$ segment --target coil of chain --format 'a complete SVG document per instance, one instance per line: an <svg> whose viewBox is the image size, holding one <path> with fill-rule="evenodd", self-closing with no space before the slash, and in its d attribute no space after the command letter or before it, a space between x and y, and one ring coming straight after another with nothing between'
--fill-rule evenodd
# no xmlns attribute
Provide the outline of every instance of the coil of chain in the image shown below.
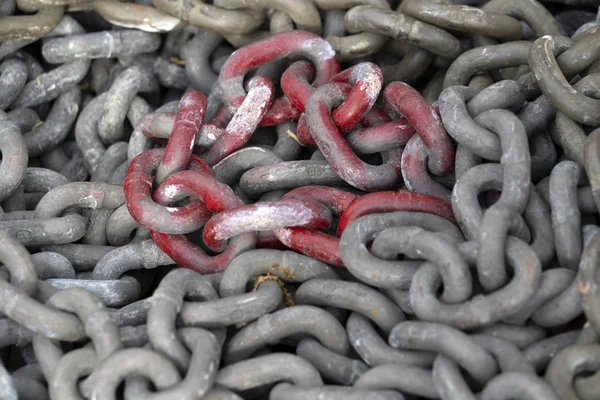
<svg viewBox="0 0 600 400"><path fill-rule="evenodd" d="M600 255L600 27L597 0L293 0L0 0L0 399L482 399L598 399L600 391L600 295L598 287Z"/></svg>

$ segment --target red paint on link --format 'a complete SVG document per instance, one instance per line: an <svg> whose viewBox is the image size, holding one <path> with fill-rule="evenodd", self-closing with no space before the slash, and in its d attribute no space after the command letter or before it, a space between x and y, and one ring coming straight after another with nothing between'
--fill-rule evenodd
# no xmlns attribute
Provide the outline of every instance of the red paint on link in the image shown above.
<svg viewBox="0 0 600 400"><path fill-rule="evenodd" d="M293 250L328 264L340 267L344 265L339 250L339 238L327 234L322 232L293 227L292 228L276 229L275 234L280 241L286 246Z"/></svg>
<svg viewBox="0 0 600 400"><path fill-rule="evenodd" d="M224 129L228 124L232 117L232 114L231 114L226 106L222 106L212 120L210 121L212 125L216 126L217 128Z"/></svg>
<svg viewBox="0 0 600 400"><path fill-rule="evenodd" d="M390 154L389 160L385 164L374 166L363 162L351 149L332 119L331 110L343 101L345 84L331 83L317 89L307 104L306 114L311 135L331 167L343 180L355 187L367 191L373 191L392 188L400 181L398 154Z"/></svg>
<svg viewBox="0 0 600 400"><path fill-rule="evenodd" d="M224 252L214 256L209 256L199 247L188 240L185 236L179 235L169 235L154 231L151 231L152 238L159 248L181 267L191 269L202 274L211 274L224 271L230 262L239 255L255 247L255 235L251 233L239 236L231 240Z"/></svg>
<svg viewBox="0 0 600 400"><path fill-rule="evenodd" d="M150 232L157 246L176 262L180 266L205 274L218 272L224 270L231 261L240 254L255 247L256 243L256 235L252 233L240 235L232 239L225 250L220 254L213 256L209 256L199 247L182 235L169 235L154 231ZM217 213L233 208L237 208L244 205L229 186L219 182L211 175L188 170L179 172L167 178L157 189L154 196L157 200L166 202L173 201L184 197L191 196L201 199L210 211Z"/></svg>
<svg viewBox="0 0 600 400"><path fill-rule="evenodd" d="M153 197L159 202L173 202L185 197L191 196L201 200L211 212L218 213L230 209L239 207L244 205L243 201L237 197L230 187L220 182L212 175L189 170L181 171L167 178L156 190Z"/></svg>
<svg viewBox="0 0 600 400"><path fill-rule="evenodd" d="M282 243L293 250L335 266L343 266L343 262L339 251L339 238L318 231L300 227L293 227L291 228L283 228L275 230L275 234ZM358 195L337 189L323 186L307 186L290 191L282 199L295 198L299 198L314 201L327 206L337 216L342 215L347 208L353 201L359 197Z"/></svg>
<svg viewBox="0 0 600 400"><path fill-rule="evenodd" d="M181 170L185 169L191 158L197 135L201 128L206 110L206 97L200 91L190 91L183 96L180 102L178 112L173 127L173 131L167 144L163 158L156 174L156 179L159 184L170 175Z"/></svg>
<svg viewBox="0 0 600 400"><path fill-rule="evenodd" d="M381 70L377 65L369 62L365 62L356 65L341 72L329 80L332 82L352 84L352 89L345 100L332 114L337 127L343 132L347 132L358 124L362 118L373 106L378 97L383 85L383 78Z"/></svg>
<svg viewBox="0 0 600 400"><path fill-rule="evenodd" d="M274 100L271 106L260 122L260 126L263 127L276 126L288 122L298 120L301 114L301 111L293 106L287 97L281 97Z"/></svg>
<svg viewBox="0 0 600 400"><path fill-rule="evenodd" d="M250 139L266 112L268 111L273 100L274 90L271 80L259 76L250 80L248 94L229 123L223 135L220 136L203 157L203 158L210 166L214 165L229 155L243 147Z"/></svg>
<svg viewBox="0 0 600 400"><path fill-rule="evenodd" d="M363 117L361 124L366 127L370 127L379 125L387 122L391 120L389 116L385 112L384 110L374 105Z"/></svg>
<svg viewBox="0 0 600 400"><path fill-rule="evenodd" d="M420 212L425 213L434 214L446 219L452 223L456 223L452 210L451 203L437 197L424 194L416 193L406 190L402 190L395 192L380 192L367 194L360 197L351 203L342 215L338 224L338 229L337 233L339 237L352 221L360 217L368 214L401 211Z"/></svg>
<svg viewBox="0 0 600 400"><path fill-rule="evenodd" d="M317 146L316 142L311 135L310 130L308 124L308 120L305 112L300 118L297 125L297 132L296 134L300 142L305 146ZM342 83L337 84L344 94L346 98L353 88L350 85Z"/></svg>
<svg viewBox="0 0 600 400"><path fill-rule="evenodd" d="M376 106L374 106L366 113L361 121L361 125L368 127L372 127L386 123L390 122L391 120L383 110ZM298 122L297 132L297 136L301 143L307 146L316 146L316 144L312 138L308 129L307 122L305 116L302 116Z"/></svg>
<svg viewBox="0 0 600 400"><path fill-rule="evenodd" d="M303 112L305 104L313 90L310 81L314 73L314 67L309 61L299 61L294 63L284 71L279 82L284 95L274 100L272 105L265 115L260 123L262 127L279 125L286 122L298 120Z"/></svg>
<svg viewBox="0 0 600 400"><path fill-rule="evenodd" d="M330 211L324 206L315 202L298 199L282 200L274 202L261 202L225 211L213 216L204 227L203 234L204 243L212 250L218 251L224 247L226 239L248 232L272 230L279 228L293 226L305 227L311 229L326 229L331 226L332 218Z"/></svg>
<svg viewBox="0 0 600 400"><path fill-rule="evenodd" d="M313 92L314 88L310 82L314 74L314 67L309 61L297 61L288 67L281 76L280 85L283 92L289 100L292 105L302 113L305 109L306 103Z"/></svg>
<svg viewBox="0 0 600 400"><path fill-rule="evenodd" d="M378 66L372 63L367 62L358 64L341 72L330 79L330 82L350 84L351 88L343 103L332 112L332 116L336 125L341 132L347 132L358 125L366 114L370 111L378 97L383 85L383 78L381 70ZM316 145L308 132L305 118L301 118L298 125L298 136L304 145Z"/></svg>
<svg viewBox="0 0 600 400"><path fill-rule="evenodd" d="M277 34L238 49L230 56L221 69L219 77L220 86L223 92L223 100L231 112L235 112L242 103L246 95L243 86L244 75L251 70L267 63L284 58L293 53L304 55L312 61L316 68L316 75L313 85L317 87L324 84L333 76L340 71L340 66L334 50L329 43L319 36L311 32L296 30Z"/></svg>
<svg viewBox="0 0 600 400"><path fill-rule="evenodd" d="M166 207L155 202L152 198L152 191L153 179L151 174L158 166L166 150L161 148L149 150L138 155L130 164L124 182L124 190L127 207L132 217L141 225L150 229L168 233L179 234L195 231L204 225L210 214L205 205L199 200L193 199L184 207ZM203 175L212 173L209 167L196 157L192 155L190 166L192 172L203 171Z"/></svg>
<svg viewBox="0 0 600 400"><path fill-rule="evenodd" d="M340 216L346 209L359 195L346 191L326 186L305 186L290 191L283 196L283 199L291 199L293 198L316 201L326 206L335 214Z"/></svg>
<svg viewBox="0 0 600 400"><path fill-rule="evenodd" d="M274 100L272 105L261 121L260 126L270 126L279 125L286 122L298 120L304 111L305 104L313 90L310 81L314 74L314 67L309 61L299 61L294 63L283 72L280 81L280 87L285 95Z"/></svg>
<svg viewBox="0 0 600 400"><path fill-rule="evenodd" d="M384 100L387 106L392 107L397 112L404 115L413 126L421 138L427 150L429 156L428 165L431 172L437 175L443 175L449 172L453 168L455 152L451 139L445 130L437 113L427 101L414 88L402 82L392 82L385 87L384 94Z"/></svg>

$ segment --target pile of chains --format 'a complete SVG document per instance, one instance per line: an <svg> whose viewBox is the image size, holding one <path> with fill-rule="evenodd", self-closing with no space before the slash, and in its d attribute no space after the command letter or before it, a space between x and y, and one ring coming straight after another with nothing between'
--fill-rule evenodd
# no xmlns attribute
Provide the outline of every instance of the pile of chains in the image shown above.
<svg viewBox="0 0 600 400"><path fill-rule="evenodd" d="M600 25L599 0L461 0L138 0L134 2L79 0L0 0L0 399L207 399L293 399L597 400L600 395Z"/></svg>

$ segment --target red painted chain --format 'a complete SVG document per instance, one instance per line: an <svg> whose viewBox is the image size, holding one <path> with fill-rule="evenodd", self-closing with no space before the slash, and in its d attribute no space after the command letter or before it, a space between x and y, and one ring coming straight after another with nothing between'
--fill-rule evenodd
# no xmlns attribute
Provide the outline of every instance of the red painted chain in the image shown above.
<svg viewBox="0 0 600 400"><path fill-rule="evenodd" d="M142 131L147 137L167 147L147 150L135 158L129 168L125 182L126 204L133 218L141 225L149 228L156 244L179 265L204 273L220 272L239 254L255 247L286 247L335 266L343 266L339 248L339 237L351 220L370 213L397 211L410 211L435 214L455 223L446 192L429 187L438 184L428 174L444 175L454 163L454 148L437 115L437 108L427 103L417 91L402 82L391 82L383 91L383 109L374 105L384 88L381 70L373 63L360 63L339 73L339 64L329 44L310 32L294 31L279 34L242 48L234 53L223 66L219 81L225 105L209 124L204 119L206 99L202 93L193 91L184 94L177 114L149 114L142 122ZM227 185L218 181L210 168L246 145L257 127L278 124L287 121L298 121L297 138L306 145L316 145L329 165L347 184L363 191L380 191L362 195L331 187L310 185L291 190L278 200L258 202L248 205ZM295 61L282 74L280 85L284 95L274 100L274 85L267 77L257 76L244 82L245 75L252 69L293 54L302 54L311 61ZM383 161L379 166L363 161L362 155L380 153ZM404 190L379 192L383 190L400 189L403 178L408 187L421 193ZM202 235L193 239L186 237L202 229ZM172 126L171 135L165 135L164 126ZM202 240L203 246L195 245L196 240ZM395 119L389 117L398 114L403 116Z"/></svg>

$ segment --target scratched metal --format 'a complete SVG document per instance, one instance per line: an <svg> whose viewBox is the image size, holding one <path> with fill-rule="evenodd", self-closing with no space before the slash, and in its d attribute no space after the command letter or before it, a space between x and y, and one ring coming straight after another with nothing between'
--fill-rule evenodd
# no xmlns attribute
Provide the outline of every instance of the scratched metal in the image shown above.
<svg viewBox="0 0 600 400"><path fill-rule="evenodd" d="M0 399L232 399L293 399L592 400L600 393L600 293L597 285L600 248L600 24L598 0L131 0L3 0L0 5Z"/></svg>

